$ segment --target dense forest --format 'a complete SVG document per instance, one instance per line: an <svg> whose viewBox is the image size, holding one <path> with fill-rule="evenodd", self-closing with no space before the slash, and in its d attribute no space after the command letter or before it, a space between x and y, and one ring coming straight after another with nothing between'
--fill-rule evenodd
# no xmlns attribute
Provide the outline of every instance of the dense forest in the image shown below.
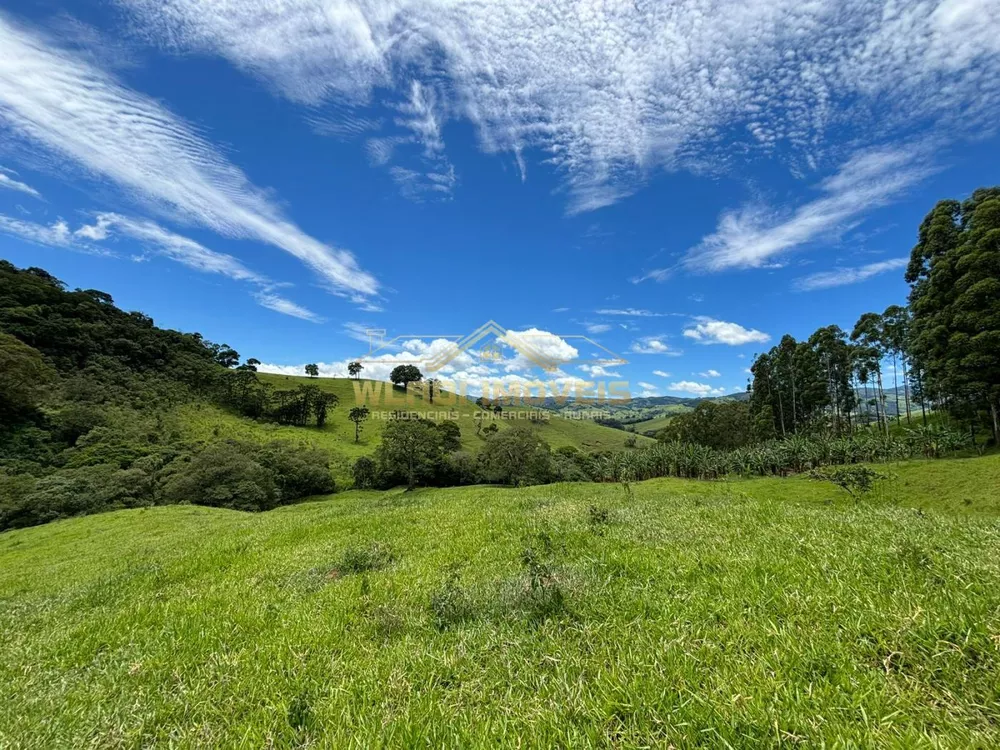
<svg viewBox="0 0 1000 750"><path fill-rule="evenodd" d="M165 416L176 404L193 401L224 401L255 367L252 361L238 367L239 355L229 346L211 343L198 335L160 329L145 314L118 310L109 294L93 290L67 290L59 280L39 268L20 269L0 260L0 529L36 524L60 517L108 509L174 502L197 502L259 511L309 495L334 490L325 454L280 442L258 445L224 442L208 445L187 441ZM272 397L282 420L301 421L303 400L314 410L317 399L310 393L293 392Z"/></svg>

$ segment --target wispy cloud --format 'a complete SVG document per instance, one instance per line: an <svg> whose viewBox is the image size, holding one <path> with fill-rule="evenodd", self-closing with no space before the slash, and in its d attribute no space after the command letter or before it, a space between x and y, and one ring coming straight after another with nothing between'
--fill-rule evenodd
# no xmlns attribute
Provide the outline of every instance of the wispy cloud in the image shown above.
<svg viewBox="0 0 1000 750"><path fill-rule="evenodd" d="M594 311L600 315L615 316L638 317L663 317L667 315L666 313L653 312L645 309L625 308L621 309L617 308L606 308Z"/></svg>
<svg viewBox="0 0 1000 750"><path fill-rule="evenodd" d="M856 267L840 267L827 271L815 273L798 279L794 282L794 288L799 291L810 291L848 285L862 282L880 274L905 268L909 262L909 258L897 258Z"/></svg>
<svg viewBox="0 0 1000 750"><path fill-rule="evenodd" d="M671 377L671 373L660 370L654 370L652 374L659 376L657 377L667 378Z"/></svg>
<svg viewBox="0 0 1000 750"><path fill-rule="evenodd" d="M360 268L352 253L331 247L311 237L289 220L267 196L193 129L154 100L129 89L84 58L59 47L41 35L15 23L0 13L0 121L13 133L75 163L86 172L111 181L124 191L165 213L178 216L229 237L254 239L287 251L314 270L333 293L359 298L377 294L378 284L375 278Z"/></svg>
<svg viewBox="0 0 1000 750"><path fill-rule="evenodd" d="M886 148L862 152L854 156L834 175L819 184L821 196L804 204L787 216L778 211L753 205L723 214L715 231L687 253L683 265L690 269L709 272L737 268L757 268L772 264L781 257L821 239L836 239L855 226L868 212L897 200L907 190L922 180L932 171L921 148ZM646 276L655 278L654 271Z"/></svg>
<svg viewBox="0 0 1000 750"><path fill-rule="evenodd" d="M694 323L683 331L683 336L702 344L722 344L736 346L751 343L763 343L770 340L769 334L755 329L749 329L735 323L717 320L701 316L696 318Z"/></svg>
<svg viewBox="0 0 1000 750"><path fill-rule="evenodd" d="M587 324L586 327L587 332L591 334L598 334L603 333L609 331L613 327L609 324L599 323L594 323L592 324Z"/></svg>
<svg viewBox="0 0 1000 750"><path fill-rule="evenodd" d="M48 225L27 221L4 215L0 215L0 232L17 237L33 243L52 247L71 248L75 245L74 238L69 226L64 220L60 219ZM89 248L80 247L81 251Z"/></svg>
<svg viewBox="0 0 1000 750"><path fill-rule="evenodd" d="M311 311L291 301L272 292L260 292L254 295L256 300L261 306L284 315L294 317L316 323L323 322L322 318Z"/></svg>
<svg viewBox="0 0 1000 750"><path fill-rule="evenodd" d="M42 198L41 194L34 188L23 182L15 179L17 173L11 170L0 167L0 188L18 191L39 199Z"/></svg>
<svg viewBox="0 0 1000 750"><path fill-rule="evenodd" d="M1000 91L1000 14L993 12L994 0L932 0L906 3L887 0L689 0L683 3L581 3L570 0L497 0L488 3L433 0L386 0L382 2L327 2L291 0L276 4L226 0L117 0L135 18L137 31L169 48L219 54L295 101L319 106L328 101L359 103L384 92L405 93L415 75L425 84L439 82L448 99L436 102L438 117L464 118L476 126L482 150L520 155L531 147L551 154L550 161L566 175L570 211L595 210L634 192L658 168L718 169L736 154L782 154L792 166L808 170L829 156L828 130L847 124L856 143L876 143L888 134L938 128L960 134L988 125ZM725 130L746 132L747 138L720 139Z"/></svg>
<svg viewBox="0 0 1000 750"><path fill-rule="evenodd" d="M73 231L65 220L60 219L50 225L31 222L0 215L0 232L41 245L109 256L116 254L101 243L121 239L138 243L142 252L164 257L198 272L222 275L234 280L249 283L258 288L252 295L260 305L273 311L314 322L320 322L322 318L303 307L278 295L274 290L281 285L249 269L233 256L211 250L191 239L170 231L149 220L126 217L115 213L101 213L96 216L93 224L86 224Z"/></svg>
<svg viewBox="0 0 1000 750"><path fill-rule="evenodd" d="M717 378L721 377L721 373L714 369L710 369L703 372L698 373L698 376L704 378Z"/></svg>

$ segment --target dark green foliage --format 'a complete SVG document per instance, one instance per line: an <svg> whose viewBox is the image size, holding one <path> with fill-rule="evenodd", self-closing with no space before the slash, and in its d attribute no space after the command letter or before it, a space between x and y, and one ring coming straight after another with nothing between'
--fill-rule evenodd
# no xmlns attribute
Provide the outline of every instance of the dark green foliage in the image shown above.
<svg viewBox="0 0 1000 750"><path fill-rule="evenodd" d="M423 419L396 418L388 421L383 432L381 444L375 453L382 485L390 485L405 482L409 490L420 484L433 485L441 470L444 455L442 435L434 422Z"/></svg>
<svg viewBox="0 0 1000 750"><path fill-rule="evenodd" d="M430 597L430 609L436 629L443 631L472 619L475 615L475 605L472 598L460 585L459 572L452 570L442 587L432 593Z"/></svg>
<svg viewBox="0 0 1000 750"><path fill-rule="evenodd" d="M391 547L386 544L375 542L363 547L357 547L353 546L346 549L334 568L340 575L359 574L384 569L393 563L397 558Z"/></svg>
<svg viewBox="0 0 1000 750"><path fill-rule="evenodd" d="M437 427L441 435L442 443L442 449L446 452L450 453L461 449L461 431L459 425L453 421L447 420L438 423Z"/></svg>
<svg viewBox="0 0 1000 750"><path fill-rule="evenodd" d="M372 489L376 487L378 482L378 476L376 463L370 457L362 456L357 459L354 464L352 470L355 489Z"/></svg>
<svg viewBox="0 0 1000 750"><path fill-rule="evenodd" d="M940 202L925 218L920 227L918 243L912 251L905 279L911 284L910 304L912 315L910 346L914 363L922 373L923 389L932 397L945 400L950 411L964 412L974 419L976 410L981 408L988 413L995 440L1000 439L1000 187L976 190L963 204L952 200Z"/></svg>
<svg viewBox="0 0 1000 750"><path fill-rule="evenodd" d="M293 502L307 496L332 492L334 488L326 455L316 450L278 442L261 445L229 441L211 445L190 459L180 458L164 469L166 476L162 487L163 501L169 503L189 503L251 511L262 511Z"/></svg>
<svg viewBox="0 0 1000 750"><path fill-rule="evenodd" d="M480 453L480 460L484 477L488 481L517 486L546 483L552 480L554 474L551 454L548 445L529 427L516 426L489 436Z"/></svg>
<svg viewBox="0 0 1000 750"><path fill-rule="evenodd" d="M697 405L693 411L673 417L667 426L656 434L658 440L670 442L676 440L693 443L719 449L731 449L741 447L753 441L750 419L750 406L745 402L732 401L726 402L705 401Z"/></svg>
<svg viewBox="0 0 1000 750"><path fill-rule="evenodd" d="M419 369L413 365L399 365L392 370L390 374L390 380L394 385L399 386L405 389L410 382L419 382L423 376Z"/></svg>

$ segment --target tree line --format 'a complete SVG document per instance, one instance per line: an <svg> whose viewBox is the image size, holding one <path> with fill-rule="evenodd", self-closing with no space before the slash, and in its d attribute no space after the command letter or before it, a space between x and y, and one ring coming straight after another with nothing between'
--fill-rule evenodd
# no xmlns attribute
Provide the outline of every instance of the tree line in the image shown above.
<svg viewBox="0 0 1000 750"><path fill-rule="evenodd" d="M892 418L912 425L918 406L922 424L926 424L928 410L939 411L966 424L973 438L978 427L986 426L995 445L1000 439L1000 188L977 189L967 201L941 200L924 219L904 277L910 286L908 306L892 305L881 313L871 312L862 315L849 333L834 325L821 328L801 342L786 334L774 348L757 356L751 368L750 417L754 434L760 439L826 431L839 436L873 424L886 433ZM890 375L895 413L891 415L886 396ZM901 386L903 407L898 406Z"/></svg>

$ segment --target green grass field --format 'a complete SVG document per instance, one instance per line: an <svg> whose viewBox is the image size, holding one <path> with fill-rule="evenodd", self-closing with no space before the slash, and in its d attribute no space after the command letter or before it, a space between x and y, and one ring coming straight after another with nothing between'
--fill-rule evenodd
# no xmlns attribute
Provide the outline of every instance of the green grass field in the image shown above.
<svg viewBox="0 0 1000 750"><path fill-rule="evenodd" d="M636 484L630 497L618 485L564 484L516 490L487 487L379 493L350 492L258 515L188 506L121 511L0 534L0 747L73 747L749 747L772 746L993 748L1000 741L1000 455L883 467L897 477L858 503L831 484L803 478L708 482L667 479Z"/></svg>

